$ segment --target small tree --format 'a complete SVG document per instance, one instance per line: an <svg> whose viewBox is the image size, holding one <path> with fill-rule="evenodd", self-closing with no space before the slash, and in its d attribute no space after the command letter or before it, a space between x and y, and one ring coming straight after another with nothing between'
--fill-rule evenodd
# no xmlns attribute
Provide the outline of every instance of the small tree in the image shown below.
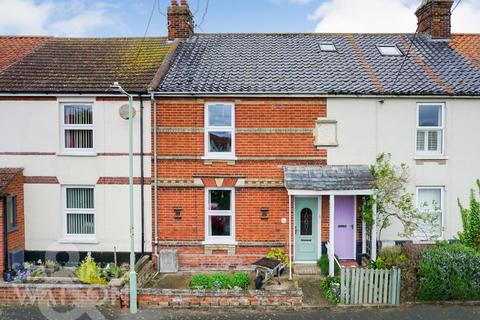
<svg viewBox="0 0 480 320"><path fill-rule="evenodd" d="M409 239L416 233L423 233L427 239L437 238L440 235L432 233L429 227L438 220L438 216L432 215L417 209L414 202L414 195L405 191L409 180L409 169L404 163L399 166L391 165L391 155L382 153L377 158L375 164L371 166L371 171L373 178L372 189L375 190L376 198L367 196L364 200L363 217L369 228L371 228L373 221L373 205L375 201L377 206L376 222L378 229L378 238L381 238L381 234L383 230L389 227L394 219L398 220L403 226L403 231L398 234Z"/></svg>
<svg viewBox="0 0 480 320"><path fill-rule="evenodd" d="M470 189L470 209L463 207L459 199L457 199L460 210L462 219L463 228L463 232L458 233L460 242L466 246L473 248L475 248L480 251L480 203L476 199L474 189ZM480 180L475 181L480 191Z"/></svg>

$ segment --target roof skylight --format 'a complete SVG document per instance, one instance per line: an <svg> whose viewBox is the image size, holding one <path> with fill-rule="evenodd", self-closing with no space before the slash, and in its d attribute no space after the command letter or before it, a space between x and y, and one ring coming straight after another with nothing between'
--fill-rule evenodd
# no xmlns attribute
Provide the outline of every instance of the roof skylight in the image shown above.
<svg viewBox="0 0 480 320"><path fill-rule="evenodd" d="M319 45L321 51L329 52L333 52L337 51L337 50L333 42L329 41L323 41L325 42L320 42Z"/></svg>
<svg viewBox="0 0 480 320"><path fill-rule="evenodd" d="M400 50L396 45L378 45L377 47L381 54L385 56L402 56L403 54Z"/></svg>

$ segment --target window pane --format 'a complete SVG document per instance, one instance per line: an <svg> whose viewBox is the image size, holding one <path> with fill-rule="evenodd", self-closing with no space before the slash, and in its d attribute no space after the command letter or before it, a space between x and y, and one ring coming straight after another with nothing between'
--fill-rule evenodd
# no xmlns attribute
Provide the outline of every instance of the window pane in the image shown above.
<svg viewBox="0 0 480 320"><path fill-rule="evenodd" d="M441 209L441 189L419 189L418 192L418 199L419 209L423 211L423 210L428 211L440 211Z"/></svg>
<svg viewBox="0 0 480 320"><path fill-rule="evenodd" d="M94 188L66 188L66 204L68 209L94 209Z"/></svg>
<svg viewBox="0 0 480 320"><path fill-rule="evenodd" d="M441 141L441 136L440 131L428 131L428 151L441 151L439 147L440 147Z"/></svg>
<svg viewBox="0 0 480 320"><path fill-rule="evenodd" d="M94 214L73 214L67 213L67 234L95 234L94 225Z"/></svg>
<svg viewBox="0 0 480 320"><path fill-rule="evenodd" d="M10 228L12 228L16 226L16 216L15 218L16 213L15 212L14 197L7 197L6 200L7 220L7 229Z"/></svg>
<svg viewBox="0 0 480 320"><path fill-rule="evenodd" d="M231 152L232 136L231 132L229 132L213 131L209 132L209 152Z"/></svg>
<svg viewBox="0 0 480 320"><path fill-rule="evenodd" d="M93 124L92 106L90 105L64 105L64 124Z"/></svg>
<svg viewBox="0 0 480 320"><path fill-rule="evenodd" d="M209 200L210 201L209 206L210 210L231 210L231 190L210 190L209 193L210 193Z"/></svg>
<svg viewBox="0 0 480 320"><path fill-rule="evenodd" d="M313 222L312 218L313 214L311 210L308 208L304 208L300 213L300 234L303 235L312 235L312 226Z"/></svg>
<svg viewBox="0 0 480 320"><path fill-rule="evenodd" d="M210 228L211 236L230 236L231 232L230 227L231 217L229 216L210 216Z"/></svg>
<svg viewBox="0 0 480 320"><path fill-rule="evenodd" d="M418 132L417 130L417 142L416 140L417 151L425 151L425 136L426 132L424 131L419 130Z"/></svg>
<svg viewBox="0 0 480 320"><path fill-rule="evenodd" d="M212 106L208 106L208 125L211 126L232 126L232 106L213 105Z"/></svg>
<svg viewBox="0 0 480 320"><path fill-rule="evenodd" d="M93 148L93 130L76 130L66 129L65 132L65 148L74 148L72 149L79 148L86 149Z"/></svg>
<svg viewBox="0 0 480 320"><path fill-rule="evenodd" d="M433 127L442 126L441 119L441 106L420 106L419 109L419 126L422 127Z"/></svg>

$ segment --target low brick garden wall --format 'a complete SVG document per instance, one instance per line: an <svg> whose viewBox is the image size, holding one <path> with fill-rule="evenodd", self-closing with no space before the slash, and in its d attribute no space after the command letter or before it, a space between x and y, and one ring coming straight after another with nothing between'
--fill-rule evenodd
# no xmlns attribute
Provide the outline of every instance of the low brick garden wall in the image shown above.
<svg viewBox="0 0 480 320"><path fill-rule="evenodd" d="M67 305L88 306L97 305L120 306L121 298L121 290L122 286L117 284L103 286L99 285L75 284L43 283L10 283L0 282L0 304L7 305L34 305L38 304L59 305Z"/></svg>
<svg viewBox="0 0 480 320"><path fill-rule="evenodd" d="M186 308L201 307L239 307L262 306L283 306L288 307L301 306L303 298L303 293L301 289L290 291L271 291L251 290L247 291L229 290L210 291L200 290L181 290L143 288L138 290L138 303L139 307L182 307ZM122 290L122 307L129 307L129 299L128 286Z"/></svg>

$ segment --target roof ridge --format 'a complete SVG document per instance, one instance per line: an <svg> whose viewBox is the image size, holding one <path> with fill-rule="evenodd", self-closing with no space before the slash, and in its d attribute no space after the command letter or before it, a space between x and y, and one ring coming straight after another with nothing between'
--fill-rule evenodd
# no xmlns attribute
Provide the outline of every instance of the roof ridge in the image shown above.
<svg viewBox="0 0 480 320"><path fill-rule="evenodd" d="M414 35L414 32L401 32L389 33L375 32L371 33L367 32L357 32L359 33L351 32L219 32L215 33L215 32L210 33L196 33L193 35Z"/></svg>

